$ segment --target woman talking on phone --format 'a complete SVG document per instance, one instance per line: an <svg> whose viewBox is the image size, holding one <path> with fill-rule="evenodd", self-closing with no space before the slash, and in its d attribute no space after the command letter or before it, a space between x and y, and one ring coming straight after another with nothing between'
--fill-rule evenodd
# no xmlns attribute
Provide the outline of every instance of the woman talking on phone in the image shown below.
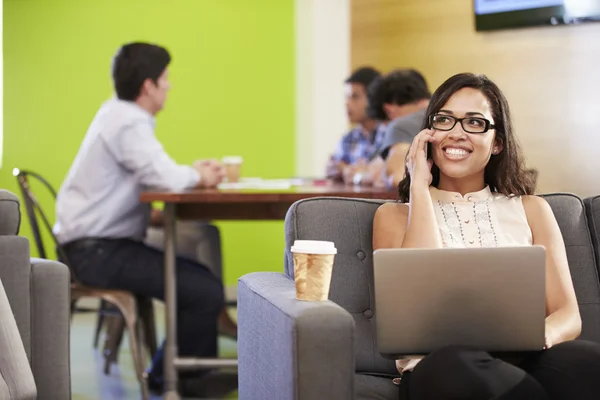
<svg viewBox="0 0 600 400"><path fill-rule="evenodd" d="M554 399L569 400L592 400L600 398L600 344L576 340L581 331L581 319L570 273L563 239L552 210L544 199L534 195L534 185L531 174L525 169L522 152L514 133L507 101L500 89L484 75L459 74L450 78L440 86L431 98L421 132L415 137L406 159L406 175L399 185L400 203L385 203L376 212L373 228L373 249L387 248L497 247L501 246L540 245L546 248L546 304L545 349L517 360L501 360L475 348L452 346L437 350L422 359L403 359L395 362L402 378L394 381L400 386L401 398L409 400L521 400Z"/></svg>

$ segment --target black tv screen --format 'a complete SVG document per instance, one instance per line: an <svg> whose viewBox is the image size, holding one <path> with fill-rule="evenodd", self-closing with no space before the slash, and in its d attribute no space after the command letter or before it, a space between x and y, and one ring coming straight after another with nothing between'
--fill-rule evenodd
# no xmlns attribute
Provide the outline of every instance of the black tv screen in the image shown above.
<svg viewBox="0 0 600 400"><path fill-rule="evenodd" d="M474 4L476 27L478 31L503 29L543 25L577 24L583 22L600 21L600 0L474 0Z"/></svg>

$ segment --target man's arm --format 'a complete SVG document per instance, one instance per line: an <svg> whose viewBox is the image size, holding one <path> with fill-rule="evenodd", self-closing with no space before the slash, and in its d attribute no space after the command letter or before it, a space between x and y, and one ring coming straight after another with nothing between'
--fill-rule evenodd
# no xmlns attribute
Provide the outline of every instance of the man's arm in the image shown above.
<svg viewBox="0 0 600 400"><path fill-rule="evenodd" d="M327 164L326 169L326 177L329 179L338 180L342 180L342 173L345 168L348 164L342 161L339 161L332 156L331 156Z"/></svg>
<svg viewBox="0 0 600 400"><path fill-rule="evenodd" d="M145 186L154 188L158 190L179 191L195 187L200 184L200 175L196 169L190 166L179 165L166 153L162 145L157 139L150 124L145 122L141 122L126 127L116 135L115 140L105 141L105 143L119 164L135 175L139 182Z"/></svg>
<svg viewBox="0 0 600 400"><path fill-rule="evenodd" d="M380 156L376 156L369 162L363 159L355 166L354 170L344 171L344 181L347 183L359 184L363 186L370 186L383 187L385 186L384 173L385 161ZM356 174L360 172L360 179L358 182ZM348 174L352 173L352 175Z"/></svg>
<svg viewBox="0 0 600 400"><path fill-rule="evenodd" d="M380 155L385 160L386 164L385 168L386 182L393 186L397 186L399 182L403 179L405 172L405 159L414 137L419 132L414 132L411 134L410 130L413 129L412 124L407 126L407 121L404 119L399 119L389 124L381 147Z"/></svg>
<svg viewBox="0 0 600 400"><path fill-rule="evenodd" d="M405 170L406 156L410 147L410 143L395 143L389 150L387 159L385 163L385 174L388 181L394 187L398 186L399 182L404 178Z"/></svg>
<svg viewBox="0 0 600 400"><path fill-rule="evenodd" d="M326 167L326 176L328 179L339 180L339 181L343 180L343 172L345 168L349 165L347 161L347 155L345 151L344 143L346 135L339 140L337 144L334 152L330 158Z"/></svg>

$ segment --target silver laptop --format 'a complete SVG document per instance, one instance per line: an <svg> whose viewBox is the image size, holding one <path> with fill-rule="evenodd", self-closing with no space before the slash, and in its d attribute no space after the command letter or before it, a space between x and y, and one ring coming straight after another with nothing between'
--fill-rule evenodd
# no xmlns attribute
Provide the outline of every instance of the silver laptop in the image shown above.
<svg viewBox="0 0 600 400"><path fill-rule="evenodd" d="M404 355L423 355L448 345L466 345L497 354L540 350L544 347L545 321L545 249L540 246L461 249L382 249L374 251L374 272L375 312L378 350L383 356L394 358Z"/></svg>

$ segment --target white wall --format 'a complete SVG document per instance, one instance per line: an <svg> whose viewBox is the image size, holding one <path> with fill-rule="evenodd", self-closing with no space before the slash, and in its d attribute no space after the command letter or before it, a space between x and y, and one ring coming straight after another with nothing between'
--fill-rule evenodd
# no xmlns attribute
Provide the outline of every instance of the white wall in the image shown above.
<svg viewBox="0 0 600 400"><path fill-rule="evenodd" d="M338 140L349 129L345 110L344 83L350 72L350 0L295 0L296 68L296 175L304 177L323 177L326 163Z"/></svg>

